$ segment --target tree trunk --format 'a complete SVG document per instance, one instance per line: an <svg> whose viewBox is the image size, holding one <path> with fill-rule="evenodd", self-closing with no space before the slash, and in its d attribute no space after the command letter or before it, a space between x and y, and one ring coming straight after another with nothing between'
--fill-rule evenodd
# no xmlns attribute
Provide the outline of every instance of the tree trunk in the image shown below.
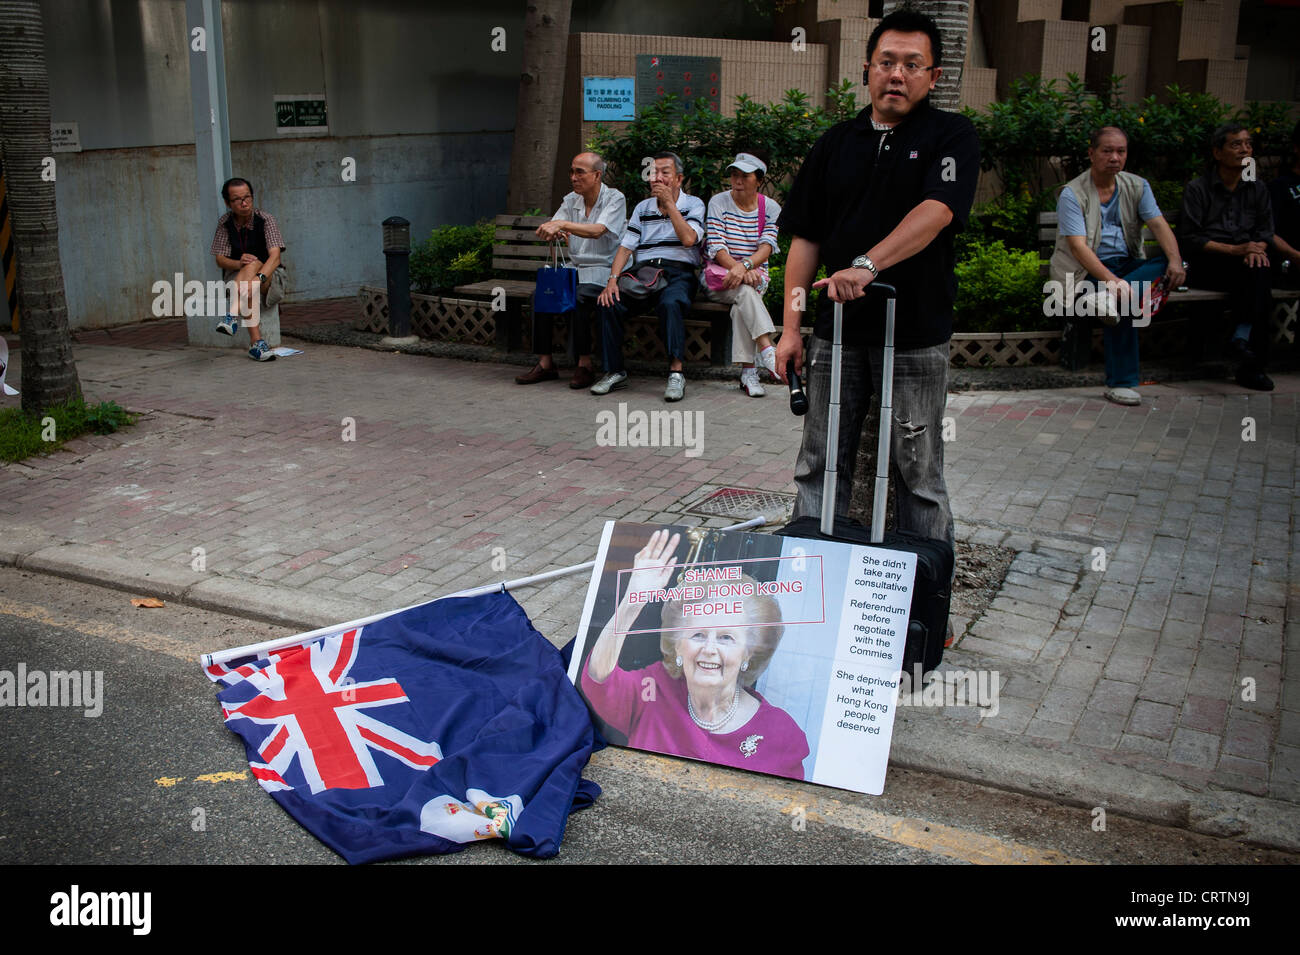
<svg viewBox="0 0 1300 955"><path fill-rule="evenodd" d="M3 161L14 236L22 350L21 385L23 409L37 411L80 394L80 385L73 357L59 250L53 161L50 138L51 115L42 18L38 3L33 0L3 0L0 4L0 157Z"/></svg>
<svg viewBox="0 0 1300 955"><path fill-rule="evenodd" d="M970 9L970 0L905 0L885 0L883 10L885 16L905 5L934 19L940 31L944 47L943 73L930 97L932 105L941 109L955 111L959 109L962 75L965 61Z"/></svg>
<svg viewBox="0 0 1300 955"><path fill-rule="evenodd" d="M519 213L534 208L550 213L552 201L552 186L556 162L572 0L527 0L523 43L523 70L520 77L516 122L510 168L506 212Z"/></svg>

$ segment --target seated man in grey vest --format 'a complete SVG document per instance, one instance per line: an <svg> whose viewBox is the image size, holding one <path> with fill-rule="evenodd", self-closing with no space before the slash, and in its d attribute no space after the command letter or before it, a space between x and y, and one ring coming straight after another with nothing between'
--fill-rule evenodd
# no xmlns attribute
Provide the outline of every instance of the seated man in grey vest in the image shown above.
<svg viewBox="0 0 1300 955"><path fill-rule="evenodd" d="M1136 387L1140 381L1138 336L1133 320L1138 317L1142 326L1150 320L1151 284L1164 274L1172 288L1185 281L1178 245L1145 179L1123 171L1127 156L1128 137L1120 128L1108 126L1092 132L1088 153L1090 168L1065 186L1058 200L1058 236L1050 264L1051 278L1067 290L1072 288L1080 294L1065 304L1076 315L1096 317L1104 323L1106 398L1119 404L1136 405L1141 402ZM1164 254L1147 259L1140 234L1145 222Z"/></svg>
<svg viewBox="0 0 1300 955"><path fill-rule="evenodd" d="M250 333L249 358L260 361L274 360L276 356L260 333L260 312L262 307L276 305L284 296L285 280L281 255L285 247L275 219L263 210L254 209L252 186L247 180L235 176L222 185L222 196L229 210L219 220L210 250L227 283L233 281L237 290L236 301L228 305L230 310L217 327L217 332L234 336L242 318Z"/></svg>

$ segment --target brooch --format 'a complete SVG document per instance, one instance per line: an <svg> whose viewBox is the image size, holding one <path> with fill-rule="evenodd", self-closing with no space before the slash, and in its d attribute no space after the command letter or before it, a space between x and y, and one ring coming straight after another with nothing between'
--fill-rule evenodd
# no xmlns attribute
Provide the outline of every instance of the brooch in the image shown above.
<svg viewBox="0 0 1300 955"><path fill-rule="evenodd" d="M753 755L757 752L758 744L764 737L756 734L746 737L740 744L739 748L743 756L747 758Z"/></svg>

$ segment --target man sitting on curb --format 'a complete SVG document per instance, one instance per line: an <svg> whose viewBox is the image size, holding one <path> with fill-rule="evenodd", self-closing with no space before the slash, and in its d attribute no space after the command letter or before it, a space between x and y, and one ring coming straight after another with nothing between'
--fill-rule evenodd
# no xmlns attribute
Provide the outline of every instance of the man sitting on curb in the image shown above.
<svg viewBox="0 0 1300 955"><path fill-rule="evenodd" d="M1229 342L1229 355L1239 362L1235 381L1245 388L1270 392L1275 386L1265 372L1272 307L1271 269L1267 251L1274 235L1269 189L1254 176L1250 133L1241 124L1229 123L1218 127L1212 137L1212 162L1207 174L1189 183L1184 192L1180 232L1189 263L1189 282L1194 286L1227 293L1236 328ZM1253 173L1248 179L1242 173L1248 167Z"/></svg>
<svg viewBox="0 0 1300 955"><path fill-rule="evenodd" d="M662 270L663 286L635 304L656 310L660 321L660 332L670 359L670 372L664 401L680 401L684 394L685 321L698 285L696 273L700 263L699 250L703 239L706 210L703 201L682 191L683 165L676 153L664 152L655 154L649 181L651 196L637 204L629 220L604 289L598 299L602 338L602 358L605 374L590 390L598 396L627 385L622 350L625 321L630 310L619 289L619 276L631 258L637 271Z"/></svg>
<svg viewBox="0 0 1300 955"><path fill-rule="evenodd" d="M252 344L248 356L259 361L273 361L276 356L260 334L260 306L268 307L277 304L284 296L285 278L280 256L285 247L275 219L268 213L253 208L253 189L247 180L236 177L228 180L222 187L222 194L229 211L219 219L210 251L214 256L226 282L236 281L237 295L230 311L217 326L217 332L234 336L239 323L237 314L244 316ZM253 299L254 289L258 290L260 302Z"/></svg>
<svg viewBox="0 0 1300 955"><path fill-rule="evenodd" d="M1092 132L1088 153L1091 168L1066 185L1058 200L1058 234L1050 265L1052 281L1065 285L1068 276L1093 302L1091 312L1104 323L1106 399L1122 405L1139 405L1139 344L1133 318L1150 315L1149 283L1164 274L1172 288L1186 280L1177 243L1145 179L1123 171L1127 155L1128 136L1118 127L1106 126ZM1147 224L1164 254L1147 260L1141 237L1142 223Z"/></svg>
<svg viewBox="0 0 1300 955"><path fill-rule="evenodd" d="M577 155L572 162L569 177L574 190L566 196L552 220L537 227L537 236L549 241L567 241L570 258L578 270L577 310L571 313L569 326L578 359L569 387L574 389L589 388L594 381L590 327L594 307L610 269L626 220L626 199L620 191L602 183L606 165L601 156L588 152ZM530 384L558 378L552 357L552 337L553 315L534 310L533 345L539 361L531 371L514 379L519 384Z"/></svg>

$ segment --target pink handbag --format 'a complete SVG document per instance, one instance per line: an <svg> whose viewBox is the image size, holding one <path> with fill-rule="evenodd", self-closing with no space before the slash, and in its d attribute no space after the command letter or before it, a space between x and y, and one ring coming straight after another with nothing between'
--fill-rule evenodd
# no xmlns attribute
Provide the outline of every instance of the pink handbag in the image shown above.
<svg viewBox="0 0 1300 955"><path fill-rule="evenodd" d="M716 262L711 261L705 265L704 276L704 281L707 288L714 291L723 290L727 274L729 270ZM758 228L760 239L766 225L765 208L765 197L761 192L758 196L759 217Z"/></svg>

